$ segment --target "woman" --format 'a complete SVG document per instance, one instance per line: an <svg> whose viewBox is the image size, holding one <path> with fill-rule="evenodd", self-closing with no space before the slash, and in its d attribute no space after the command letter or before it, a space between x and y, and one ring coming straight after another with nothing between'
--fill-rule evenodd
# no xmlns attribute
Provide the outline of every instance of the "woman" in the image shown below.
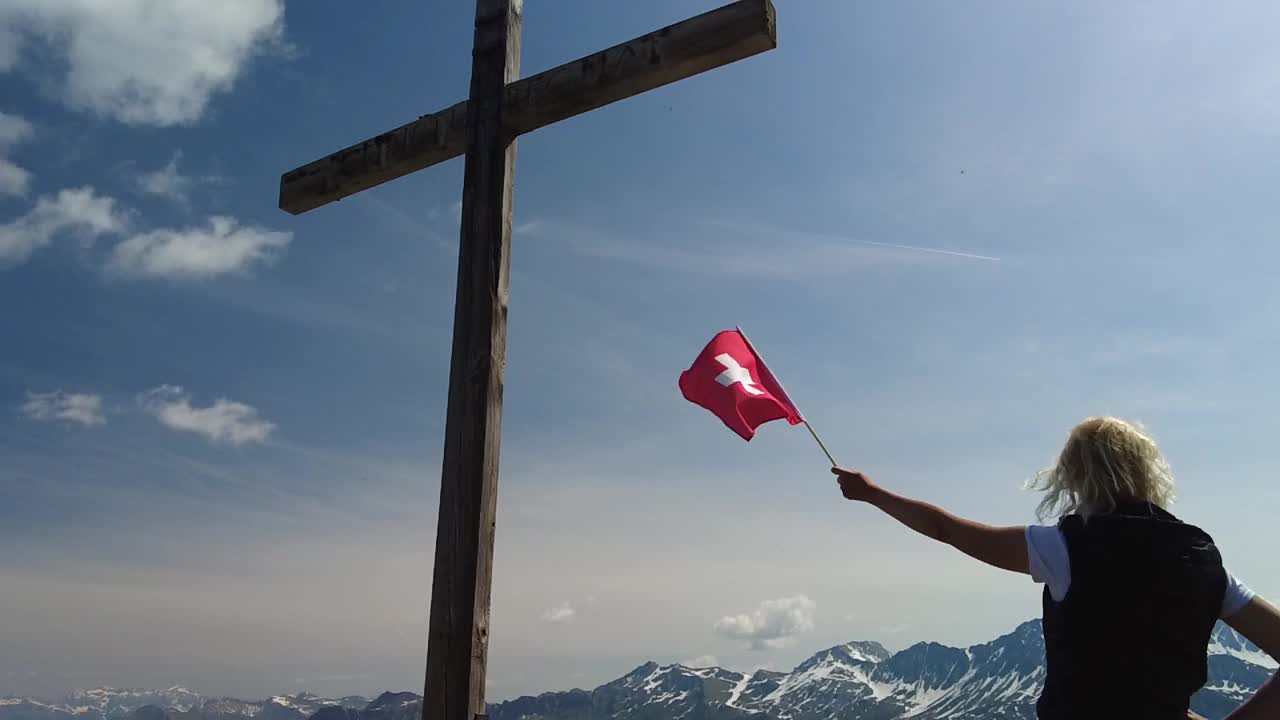
<svg viewBox="0 0 1280 720"><path fill-rule="evenodd" d="M1207 680L1207 645L1217 619L1221 619L1271 656L1280 660L1280 612L1227 573L1212 539L1198 528L1181 522L1166 510L1173 500L1173 477L1154 441L1136 425L1113 418L1090 418L1072 430L1055 467L1040 473L1035 487L1046 492L1040 507L1041 518L1059 511L1064 514L1055 526L994 527L959 518L940 508L888 492L859 472L833 467L845 498L870 503L912 529L998 568L1026 574L1045 585L1042 610L1048 675L1036 711L1041 719L1178 718L1197 717L1189 711L1189 699ZM1229 719L1280 718L1280 682L1275 675Z"/></svg>

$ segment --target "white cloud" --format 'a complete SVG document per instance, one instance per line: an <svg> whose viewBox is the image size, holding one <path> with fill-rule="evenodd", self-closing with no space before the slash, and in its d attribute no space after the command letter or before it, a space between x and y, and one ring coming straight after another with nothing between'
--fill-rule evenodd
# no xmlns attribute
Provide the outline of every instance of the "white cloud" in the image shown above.
<svg viewBox="0 0 1280 720"><path fill-rule="evenodd" d="M223 443L238 446L248 443L264 443L277 425L260 417L257 409L246 404L219 397L211 406L200 408L192 405L190 396L180 386L163 385L139 395L140 404L163 424L171 429L199 434L216 443Z"/></svg>
<svg viewBox="0 0 1280 720"><path fill-rule="evenodd" d="M138 179L139 188L147 194L163 197L182 203L188 202L190 187L192 183L191 178L183 175L177 170L178 156L175 156L163 169L141 174Z"/></svg>
<svg viewBox="0 0 1280 720"><path fill-rule="evenodd" d="M761 659L755 662L748 661L730 663L725 669L749 675L761 670L768 671L778 671L777 661L769 659Z"/></svg>
<svg viewBox="0 0 1280 720"><path fill-rule="evenodd" d="M36 53L23 55L21 44L31 39L45 43L57 59L56 95L67 105L132 124L164 126L193 123L203 115L213 95L230 91L252 58L281 45L284 23L284 0L164 0L114 0L110 2L87 2L83 0L5 0L0 6L0 72L30 65L35 72L46 72L47 63L35 68Z"/></svg>
<svg viewBox="0 0 1280 720"><path fill-rule="evenodd" d="M0 72L7 72L13 69L17 64L19 56L19 38L16 32L12 29L6 26L0 25Z"/></svg>
<svg viewBox="0 0 1280 720"><path fill-rule="evenodd" d="M47 393L26 392L27 401L19 408L26 417L42 421L61 421L76 422L89 428L105 424L106 420L102 413L102 400L100 396L92 394L66 393L60 390Z"/></svg>
<svg viewBox="0 0 1280 720"><path fill-rule="evenodd" d="M92 187L64 189L55 196L42 196L26 214L0 227L0 268L25 262L35 251L47 245L60 233L71 232L90 240L104 234L117 234L124 231L127 222L124 214L116 209L115 202L112 198L97 195Z"/></svg>
<svg viewBox="0 0 1280 720"><path fill-rule="evenodd" d="M12 162L5 155L12 146L24 142L30 138L33 133L33 127L27 120L16 115L0 112L0 195L25 196L30 183L31 173ZM3 63L4 34L0 30L0 68Z"/></svg>
<svg viewBox="0 0 1280 720"><path fill-rule="evenodd" d="M0 157L0 195L25 196L30 182L31 173L4 157Z"/></svg>
<svg viewBox="0 0 1280 720"><path fill-rule="evenodd" d="M33 129L30 123L20 116L0 112L0 146L7 146L27 140L31 136Z"/></svg>
<svg viewBox="0 0 1280 720"><path fill-rule="evenodd" d="M562 602L562 604L543 613L542 618L544 622L555 624L566 624L574 622L578 616L578 609L568 601Z"/></svg>
<svg viewBox="0 0 1280 720"><path fill-rule="evenodd" d="M292 240L292 232L271 231L257 226L240 226L236 219L224 216L215 216L210 218L207 226L181 229L161 229L134 236L116 245L107 264L108 271L119 274L151 277L198 278L245 271L255 264L271 262Z"/></svg>
<svg viewBox="0 0 1280 720"><path fill-rule="evenodd" d="M796 635L813 629L816 604L803 594L764 602L753 612L722 617L714 626L714 632L746 643L750 650L776 649L788 646L794 640Z"/></svg>
<svg viewBox="0 0 1280 720"><path fill-rule="evenodd" d="M580 603L567 600L559 605L544 612L541 617L542 621L551 624L570 624L579 619L586 610L595 604L595 596L590 596Z"/></svg>
<svg viewBox="0 0 1280 720"><path fill-rule="evenodd" d="M184 206L189 204L192 190L198 183L214 182L220 179L215 177L195 177L183 174L178 167L183 154L177 151L167 165L160 169L140 174L137 178L138 190L146 194L166 198Z"/></svg>
<svg viewBox="0 0 1280 720"><path fill-rule="evenodd" d="M881 632L888 634L898 634L909 630L911 626L907 624L894 624L892 625L888 625L880 628Z"/></svg>
<svg viewBox="0 0 1280 720"><path fill-rule="evenodd" d="M114 246L106 262L107 271L115 274L146 277L201 278L246 271L256 264L270 264L292 240L292 233L241 224L233 217L212 216L204 227L153 230L128 237ZM70 233L90 241L102 235L124 237L128 229L128 217L111 197L98 195L92 187L61 190L56 196L41 196L26 214L0 227L0 269L25 262L33 253L50 244L59 234Z"/></svg>
<svg viewBox="0 0 1280 720"><path fill-rule="evenodd" d="M702 655L697 657L685 660L679 664L691 668L699 668L720 667L719 660L713 655Z"/></svg>

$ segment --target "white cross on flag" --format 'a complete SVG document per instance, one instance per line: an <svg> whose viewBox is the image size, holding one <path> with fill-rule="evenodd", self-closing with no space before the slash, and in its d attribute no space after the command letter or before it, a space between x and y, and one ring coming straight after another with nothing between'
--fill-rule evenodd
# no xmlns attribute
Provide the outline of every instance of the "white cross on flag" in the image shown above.
<svg viewBox="0 0 1280 720"><path fill-rule="evenodd" d="M804 422L801 414L740 330L729 330L718 333L704 349L690 368L681 374L678 385L686 399L710 411L745 440L749 441L759 426L769 421L785 419L793 426Z"/></svg>

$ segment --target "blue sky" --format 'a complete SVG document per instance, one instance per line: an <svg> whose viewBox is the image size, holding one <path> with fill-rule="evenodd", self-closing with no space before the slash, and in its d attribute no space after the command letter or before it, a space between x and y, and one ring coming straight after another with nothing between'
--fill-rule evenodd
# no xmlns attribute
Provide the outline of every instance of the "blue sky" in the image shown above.
<svg viewBox="0 0 1280 720"><path fill-rule="evenodd" d="M843 500L804 430L768 425L749 446L679 396L675 379L717 330L742 324L842 463L865 469L886 485L990 522L1029 523L1035 502L1019 485L1052 459L1073 422L1100 412L1140 419L1162 440L1181 485L1180 513L1214 533L1236 574L1275 597L1274 370L1280 122L1280 55L1269 33L1280 12L1265 2L1204 11L1194 4L1030 6L1010 2L861 4L780 2L778 50L539 131L520 140L490 681L490 698L604 682L648 659L785 669L815 649L848 640L980 642L1039 612L1036 585L971 563ZM420 690L449 352L462 163L459 159L297 218L274 207L281 172L465 97L472 18L466 3L188 2L17 0L0 9L0 663L0 693L56 694L74 687L187 685L204 692L256 696L295 688L334 693ZM527 2L523 70L529 74L715 6L711 2ZM939 249L999 260L905 250L887 244Z"/></svg>

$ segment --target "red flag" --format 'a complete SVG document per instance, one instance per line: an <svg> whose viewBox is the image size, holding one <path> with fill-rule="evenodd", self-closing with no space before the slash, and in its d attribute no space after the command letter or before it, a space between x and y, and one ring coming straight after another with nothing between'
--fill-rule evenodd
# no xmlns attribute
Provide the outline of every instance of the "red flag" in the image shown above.
<svg viewBox="0 0 1280 720"><path fill-rule="evenodd" d="M759 425L784 418L794 426L803 422L801 414L739 329L718 333L704 349L689 369L681 374L678 385L686 399L710 411L745 440L750 441Z"/></svg>

